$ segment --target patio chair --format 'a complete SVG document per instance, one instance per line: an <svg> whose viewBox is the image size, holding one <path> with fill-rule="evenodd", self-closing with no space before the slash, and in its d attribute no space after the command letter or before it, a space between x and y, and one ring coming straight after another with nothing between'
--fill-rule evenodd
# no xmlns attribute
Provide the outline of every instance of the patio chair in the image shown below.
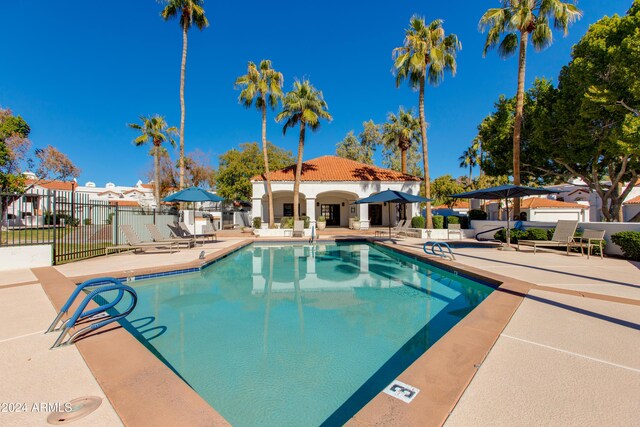
<svg viewBox="0 0 640 427"><path fill-rule="evenodd" d="M410 220L404 220L404 221L401 225L397 227L397 228L394 234L392 229L392 235L396 237L397 238L401 238L401 236L406 237L408 237L408 229L410 225Z"/></svg>
<svg viewBox="0 0 640 427"><path fill-rule="evenodd" d="M587 258L590 258L590 253L592 248L598 247L601 259L603 259L603 250L602 243L604 239L605 234L605 230L584 229L582 236L573 237L569 243L569 247L580 247L581 255L584 255L584 248L588 249L587 250Z"/></svg>
<svg viewBox="0 0 640 427"><path fill-rule="evenodd" d="M292 233L292 237L303 237L304 235L304 220L296 220L298 221L294 221L294 224Z"/></svg>
<svg viewBox="0 0 640 427"><path fill-rule="evenodd" d="M461 240L463 237L461 226L461 224L448 224L447 231L447 238L450 239L452 234L457 234Z"/></svg>
<svg viewBox="0 0 640 427"><path fill-rule="evenodd" d="M188 248L194 247L196 242L194 238L186 237L165 238L155 224L146 224L146 228L147 228L153 240L158 243L167 243L171 242L179 244L177 245L184 244Z"/></svg>
<svg viewBox="0 0 640 427"><path fill-rule="evenodd" d="M198 234L194 234L190 232L190 231L184 222L178 222L178 226L182 233L180 237L186 237L193 238L197 241L201 241L203 245L208 239L209 241L216 240L217 242L217 234L215 228L210 231Z"/></svg>
<svg viewBox="0 0 640 427"><path fill-rule="evenodd" d="M569 255L569 245L574 236L578 224L578 220L558 220L556 226L552 239L547 241L541 240L518 240L518 250L520 250L520 245L529 246L533 246L534 254L536 253L538 247L558 247L567 246L567 255Z"/></svg>
<svg viewBox="0 0 640 427"><path fill-rule="evenodd" d="M127 240L127 244L107 247L105 249L105 255L109 255L109 251L118 251L122 249L133 249L135 253L139 250L144 252L148 249L169 249L171 253L178 251L178 247L177 243L171 242L142 242L139 238L131 225L120 225L119 227Z"/></svg>

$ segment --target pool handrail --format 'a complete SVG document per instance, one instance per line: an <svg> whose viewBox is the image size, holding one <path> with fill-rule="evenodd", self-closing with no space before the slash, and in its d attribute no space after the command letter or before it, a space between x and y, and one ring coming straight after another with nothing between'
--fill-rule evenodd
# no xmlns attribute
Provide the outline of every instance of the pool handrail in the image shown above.
<svg viewBox="0 0 640 427"><path fill-rule="evenodd" d="M494 238L492 239L481 239L478 237L486 233L495 232L501 230L505 228L504 226L499 226L501 227L492 228L481 232L476 234L475 237L477 241L500 241Z"/></svg>
<svg viewBox="0 0 640 427"><path fill-rule="evenodd" d="M132 312L137 303L137 294L135 290L129 286L118 282L117 284L105 285L98 288L88 293L70 318L65 321L61 327L62 331L50 349L74 343L78 338L87 333L93 331L125 317ZM64 342L64 338L76 324L80 320L90 317L88 313L92 312L96 314L96 309L92 309L85 312L83 311L89 303L95 297L101 293L106 292L113 291L118 290L118 297L114 298L114 302L102 305L98 308L110 307L114 307L122 298L121 294L128 293L131 297L128 307L119 313L114 315L110 315L105 319L91 324L75 332ZM104 312L106 308L98 311Z"/></svg>
<svg viewBox="0 0 640 427"><path fill-rule="evenodd" d="M68 299L62 307L54 320L44 334L52 332L63 328L69 319L65 320L59 328L57 326L63 315L67 314L70 308L77 298L80 293L87 287L102 286L108 284L121 284L120 280L112 277L104 277L98 278L90 279L76 286L76 287ZM80 320L84 318L93 316L115 306L122 298L124 294L124 290L119 290L117 297L115 298L113 302L105 304L93 309L89 310L85 314Z"/></svg>
<svg viewBox="0 0 640 427"><path fill-rule="evenodd" d="M427 255L431 254L435 256L438 256L442 258L448 258L451 260L455 260L455 256L450 246L446 242L430 241L426 241L423 246L423 250ZM439 253L436 253L436 247L439 251ZM444 249L447 249L447 253L445 253ZM426 247L430 245L429 249Z"/></svg>

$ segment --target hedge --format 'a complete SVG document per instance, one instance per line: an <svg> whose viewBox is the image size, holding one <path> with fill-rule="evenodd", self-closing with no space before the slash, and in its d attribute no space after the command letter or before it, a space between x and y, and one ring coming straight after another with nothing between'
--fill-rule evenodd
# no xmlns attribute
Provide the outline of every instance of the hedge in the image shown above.
<svg viewBox="0 0 640 427"><path fill-rule="evenodd" d="M435 215L432 217L434 229L443 229L444 227L444 217L441 215Z"/></svg>
<svg viewBox="0 0 640 427"><path fill-rule="evenodd" d="M253 221L253 228L258 229L262 228L261 227L261 223L262 223L261 217L254 217L252 223Z"/></svg>
<svg viewBox="0 0 640 427"><path fill-rule="evenodd" d="M526 235L525 239L530 240L545 240L543 241L549 240L549 237L546 229L538 228L530 228L526 230Z"/></svg>
<svg viewBox="0 0 640 427"><path fill-rule="evenodd" d="M460 224L460 218L456 216L448 216L447 219L447 224Z"/></svg>
<svg viewBox="0 0 640 427"><path fill-rule="evenodd" d="M426 228L425 227L425 221L424 217L420 216L416 216L411 219L411 228L422 229Z"/></svg>
<svg viewBox="0 0 640 427"><path fill-rule="evenodd" d="M619 246L622 250L625 256L633 260L640 261L640 232L632 231L624 231L613 234L611 237L612 242Z"/></svg>
<svg viewBox="0 0 640 427"><path fill-rule="evenodd" d="M511 243L518 243L518 240L523 239L527 239L527 231L516 229L510 229L510 239ZM502 229L494 234L494 238L502 242L506 242L505 230Z"/></svg>

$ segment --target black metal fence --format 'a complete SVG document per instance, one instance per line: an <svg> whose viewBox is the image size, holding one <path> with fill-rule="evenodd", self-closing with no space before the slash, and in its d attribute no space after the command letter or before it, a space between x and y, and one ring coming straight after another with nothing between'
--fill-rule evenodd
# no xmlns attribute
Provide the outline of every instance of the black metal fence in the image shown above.
<svg viewBox="0 0 640 427"><path fill-rule="evenodd" d="M65 191L31 190L23 194L0 194L1 217L0 246L52 245L54 265L105 254L105 247L121 244L127 242L119 229L119 224L131 224L141 240L150 240L145 224L150 223L163 225L176 221L177 212L166 210L161 211L135 206L130 206L132 202L120 202L116 200L99 200L91 199L89 194Z"/></svg>

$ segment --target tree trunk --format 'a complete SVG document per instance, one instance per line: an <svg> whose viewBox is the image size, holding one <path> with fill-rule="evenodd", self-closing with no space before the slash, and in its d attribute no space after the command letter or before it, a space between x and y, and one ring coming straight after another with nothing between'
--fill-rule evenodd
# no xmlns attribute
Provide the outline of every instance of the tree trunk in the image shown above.
<svg viewBox="0 0 640 427"><path fill-rule="evenodd" d="M402 148L401 149L401 172L404 174L408 173L407 172L407 150Z"/></svg>
<svg viewBox="0 0 640 427"><path fill-rule="evenodd" d="M420 81L419 96L419 115L421 131L423 156L424 177L425 183L425 197L430 199L430 181L428 159L428 144L426 128L426 123L424 109L425 76L422 76ZM431 211L431 203L427 201L425 211L426 229L432 229L433 227Z"/></svg>
<svg viewBox="0 0 640 427"><path fill-rule="evenodd" d="M160 193L159 170L159 160L160 146L154 143L154 181L155 179L154 186L154 190L156 201L156 209L159 210L161 205L160 200Z"/></svg>
<svg viewBox="0 0 640 427"><path fill-rule="evenodd" d="M186 71L187 49L188 39L187 35L188 27L185 19L185 24L183 27L183 44L181 68L180 83L180 98L181 110L180 133L180 139L179 180L179 187L181 191L184 187L185 166L184 157L184 152L185 114L186 116L185 107L185 102L184 95Z"/></svg>
<svg viewBox="0 0 640 427"><path fill-rule="evenodd" d="M528 36L528 32L521 32L520 39L518 66L518 78L516 100L516 107L513 138L513 173L514 185L521 185L520 168L520 151L521 131L523 116L524 93L525 81L526 55ZM514 218L520 215L520 198L514 198L513 212Z"/></svg>
<svg viewBox="0 0 640 427"><path fill-rule="evenodd" d="M303 159L304 142L305 136L305 122L300 120L300 134L299 139L298 154L295 177L294 184L293 204L294 214L294 221L299 219L299 190L301 178L302 165Z"/></svg>
<svg viewBox="0 0 640 427"><path fill-rule="evenodd" d="M264 161L265 173L265 177L267 190L268 200L269 222L269 229L275 228L274 217L274 211L272 190L270 178L270 173L268 157L268 149L266 131L266 125L267 121L266 116L266 99L263 99L262 112L262 144Z"/></svg>

